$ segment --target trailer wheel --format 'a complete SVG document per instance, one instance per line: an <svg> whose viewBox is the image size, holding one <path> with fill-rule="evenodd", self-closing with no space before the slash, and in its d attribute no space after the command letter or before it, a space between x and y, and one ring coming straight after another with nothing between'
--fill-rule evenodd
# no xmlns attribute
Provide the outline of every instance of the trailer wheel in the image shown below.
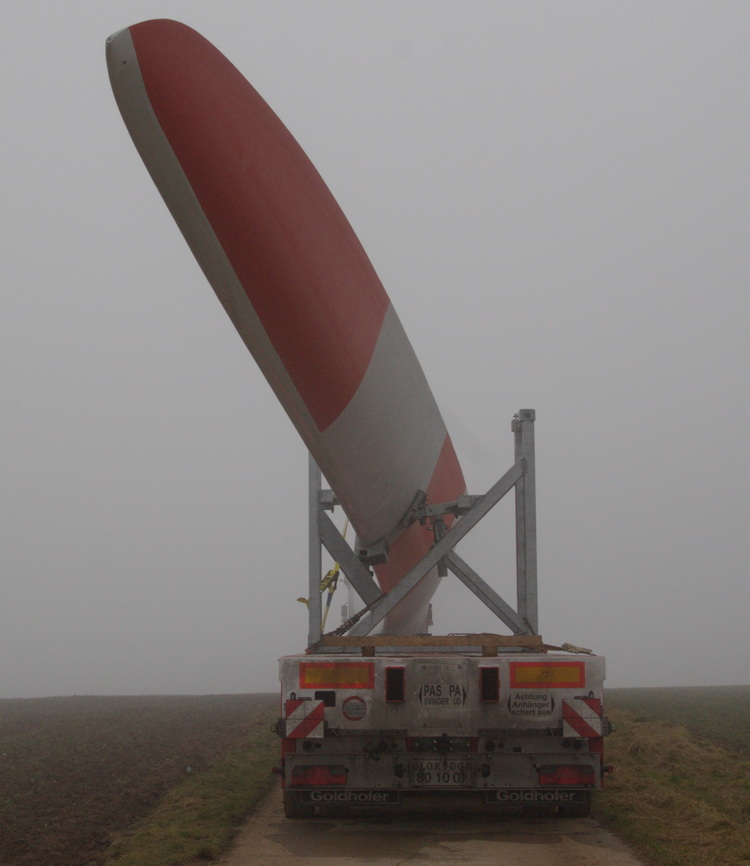
<svg viewBox="0 0 750 866"><path fill-rule="evenodd" d="M306 819L313 818L315 814L315 805L301 804L296 800L295 792L283 791L283 804L285 817L288 819Z"/></svg>

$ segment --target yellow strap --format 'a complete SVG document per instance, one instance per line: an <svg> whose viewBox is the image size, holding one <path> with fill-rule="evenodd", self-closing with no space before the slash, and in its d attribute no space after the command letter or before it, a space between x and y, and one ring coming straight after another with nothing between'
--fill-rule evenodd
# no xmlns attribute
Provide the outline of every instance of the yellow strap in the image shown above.
<svg viewBox="0 0 750 866"><path fill-rule="evenodd" d="M321 582L320 593L328 591L328 597L322 613L321 629L324 630L333 595L337 587L340 570L340 564L335 561L333 569L329 570ZM346 539L349 524L348 517L344 524L343 538Z"/></svg>

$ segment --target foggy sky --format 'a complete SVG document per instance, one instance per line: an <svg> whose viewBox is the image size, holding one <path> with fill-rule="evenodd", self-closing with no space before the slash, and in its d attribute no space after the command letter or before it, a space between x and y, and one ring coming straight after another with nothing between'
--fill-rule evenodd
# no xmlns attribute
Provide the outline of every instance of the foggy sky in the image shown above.
<svg viewBox="0 0 750 866"><path fill-rule="evenodd" d="M416 349L451 432L471 493L483 493L513 462L510 418L520 408L536 408L540 629L547 642L586 645L607 657L609 686L747 684L750 535L748 344L750 6L734 3L299 2L44 2L6 5L0 49L2 100L2 306L0 350L1 435L0 697L88 694L209 693L276 690L278 656L305 648L306 615L296 598L307 593L306 452L196 264L134 149L111 95L104 59L105 37L146 17L173 17L199 30L236 64L285 122L327 181L371 258ZM513 529L505 502L459 552L513 603ZM450 577L435 597L435 632L504 630Z"/></svg>

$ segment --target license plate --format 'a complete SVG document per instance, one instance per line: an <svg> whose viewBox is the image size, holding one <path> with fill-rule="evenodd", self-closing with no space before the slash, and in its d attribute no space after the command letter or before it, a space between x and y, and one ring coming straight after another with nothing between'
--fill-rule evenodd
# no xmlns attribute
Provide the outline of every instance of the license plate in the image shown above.
<svg viewBox="0 0 750 866"><path fill-rule="evenodd" d="M467 761L448 759L431 759L427 760L415 760L410 762L411 779L413 786L458 786L466 784L469 766Z"/></svg>

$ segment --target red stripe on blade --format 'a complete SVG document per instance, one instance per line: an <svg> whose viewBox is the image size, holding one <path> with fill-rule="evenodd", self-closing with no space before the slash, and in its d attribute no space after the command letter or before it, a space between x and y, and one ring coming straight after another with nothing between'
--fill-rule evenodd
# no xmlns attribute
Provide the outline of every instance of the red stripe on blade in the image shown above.
<svg viewBox="0 0 750 866"><path fill-rule="evenodd" d="M387 296L367 256L347 220L314 166L276 115L243 76L216 48L192 29L172 20L145 21L130 28L144 85L155 114L210 223L282 361L319 429L324 430L336 419L356 391L367 368L388 306Z"/></svg>

